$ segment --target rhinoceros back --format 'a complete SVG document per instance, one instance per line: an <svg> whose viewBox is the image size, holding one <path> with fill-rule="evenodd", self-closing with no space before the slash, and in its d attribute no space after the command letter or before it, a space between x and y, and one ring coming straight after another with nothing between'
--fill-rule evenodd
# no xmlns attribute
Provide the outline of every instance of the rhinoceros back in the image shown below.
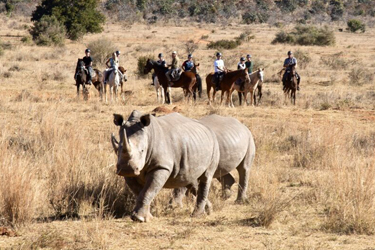
<svg viewBox="0 0 375 250"><path fill-rule="evenodd" d="M185 117L177 113L174 113L156 118L157 123L152 132L155 143L152 150L153 162L159 165L170 167L171 175L165 186L168 188L182 187L194 183L206 171L215 171L219 160L219 148L215 133L210 129L195 120Z"/></svg>
<svg viewBox="0 0 375 250"><path fill-rule="evenodd" d="M246 156L254 158L255 154L255 146L252 134L248 128L236 119L229 117L224 117L217 115L211 115L203 118L199 120L200 123L208 127L213 130L216 135L219 144L220 152L220 159L218 167L214 177L220 177L228 173L233 170L243 161Z"/></svg>

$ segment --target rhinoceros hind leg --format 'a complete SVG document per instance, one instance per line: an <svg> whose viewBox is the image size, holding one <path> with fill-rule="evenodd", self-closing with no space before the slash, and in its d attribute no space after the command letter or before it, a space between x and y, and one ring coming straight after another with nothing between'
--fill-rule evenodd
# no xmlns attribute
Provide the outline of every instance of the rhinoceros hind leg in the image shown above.
<svg viewBox="0 0 375 250"><path fill-rule="evenodd" d="M230 198L231 194L231 188L235 181L234 177L229 173L221 177L217 178L221 183L222 185L222 198L225 199L225 200Z"/></svg>

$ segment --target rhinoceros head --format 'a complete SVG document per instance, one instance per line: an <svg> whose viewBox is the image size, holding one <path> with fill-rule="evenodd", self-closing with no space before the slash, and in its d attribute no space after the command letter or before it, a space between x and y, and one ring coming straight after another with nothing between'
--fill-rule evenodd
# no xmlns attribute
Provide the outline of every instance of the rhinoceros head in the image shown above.
<svg viewBox="0 0 375 250"><path fill-rule="evenodd" d="M148 148L148 137L146 127L150 125L151 121L151 115L143 115L137 111L133 111L127 121L124 121L123 115L114 114L114 121L115 125L120 126L119 137L120 139L118 143L113 133L112 135L112 144L118 158L117 165L117 174L123 176L130 177L139 175L145 164L146 157Z"/></svg>

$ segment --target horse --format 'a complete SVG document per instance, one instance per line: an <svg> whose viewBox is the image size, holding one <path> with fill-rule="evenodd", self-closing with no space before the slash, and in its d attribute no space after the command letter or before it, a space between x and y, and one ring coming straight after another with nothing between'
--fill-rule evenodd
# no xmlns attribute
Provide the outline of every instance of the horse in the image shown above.
<svg viewBox="0 0 375 250"><path fill-rule="evenodd" d="M89 96L89 90L87 82L87 78L88 74L87 69L86 69L84 64L83 59L78 59L76 67L75 75L74 77L76 81L77 93L77 98L79 98L79 91L81 84L82 86L84 97L84 99L87 100ZM94 69L95 74L92 78L92 82L94 86L98 91L100 94L101 101L103 98L103 91L104 87L102 79L102 74L98 69Z"/></svg>
<svg viewBox="0 0 375 250"><path fill-rule="evenodd" d="M242 70L241 68L240 70L230 71L224 74L223 78L220 83L221 97L220 105L222 104L224 93L227 93L227 99L226 104L229 104L230 107L234 107L231 94L233 90L234 84L234 82L241 78L241 79L245 79L246 82L250 81L249 76L246 69ZM207 75L206 80L207 92L209 103L208 103L210 106L213 101L214 103L216 92L216 85L213 80L214 76L214 73L211 73ZM211 88L213 88L213 94L211 97Z"/></svg>
<svg viewBox="0 0 375 250"><path fill-rule="evenodd" d="M110 93L111 103L113 100L113 96L114 94L115 103L117 100L117 94L120 87L120 96L122 96L122 99L125 100L123 90L123 83L124 79L126 82L125 72L127 71L121 66L119 66L117 70L112 70L108 78L108 80L104 87L105 96L105 100L106 104L108 102L107 95L107 86L108 84L110 89ZM120 71L122 75L122 77L120 77L120 75L118 71ZM105 80L106 79L103 79L103 83ZM103 76L105 75L103 72Z"/></svg>
<svg viewBox="0 0 375 250"><path fill-rule="evenodd" d="M255 92L257 88L258 90L258 95L259 99L258 100L258 105L260 101L262 96L262 85L264 78L264 68L262 69L258 68L258 70L250 74L249 75L250 80L248 84L245 83L244 90L240 90L240 86L236 84L234 86L234 90L237 90L239 98L239 102L241 106L242 104L242 93L244 96L244 100L247 104L247 96L250 91L250 105L254 106L255 104L256 106L256 94Z"/></svg>
<svg viewBox="0 0 375 250"><path fill-rule="evenodd" d="M164 89L165 101L168 104L172 104L172 101L170 93L170 87L175 88L183 88L185 95L185 100L187 97L189 102L191 96L193 96L195 101L196 99L194 93L196 90L196 75L192 72L183 72L180 77L177 81L172 81L172 85L170 86L169 82L165 74L167 72L167 68L166 68L155 61L148 59L144 68L144 74L148 74L153 68L158 80Z"/></svg>
<svg viewBox="0 0 375 250"><path fill-rule="evenodd" d="M158 103L164 104L165 100L164 90L159 81L157 76L155 76L153 81L157 96L157 99ZM171 91L169 88L168 92L170 93ZM160 92L160 97L162 98L159 98L159 94Z"/></svg>
<svg viewBox="0 0 375 250"><path fill-rule="evenodd" d="M289 73L287 72L286 78L284 83L283 84L283 90L285 97L285 104L287 101L288 96L290 93L291 102L294 106L295 104L296 96L296 92L298 84L298 81L296 76L296 72L295 65L294 65L290 67L289 71Z"/></svg>

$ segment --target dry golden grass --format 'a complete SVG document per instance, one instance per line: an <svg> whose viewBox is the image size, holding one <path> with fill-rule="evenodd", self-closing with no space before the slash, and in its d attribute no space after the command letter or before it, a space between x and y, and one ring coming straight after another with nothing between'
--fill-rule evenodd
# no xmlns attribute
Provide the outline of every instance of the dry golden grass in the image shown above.
<svg viewBox="0 0 375 250"><path fill-rule="evenodd" d="M2 81L0 88L0 226L14 227L19 237L0 236L0 248L12 247L18 249L218 249L374 249L375 215L375 104L374 65L375 45L374 31L370 30L364 34L336 33L337 45L333 47L291 47L287 45L270 45L277 30L264 25L219 27L208 25L185 27L108 24L103 34L86 36L82 42L68 42L63 48L49 48L23 45L20 40L27 31L11 29L9 25L15 21L22 25L27 20L13 20L1 16L5 28L0 30L1 41L12 43L12 50L5 50L0 62L0 74ZM207 96L193 105L185 105L181 89L173 89L174 105L165 107L170 110L175 107L188 117L197 118L213 113L237 118L251 129L257 146L256 159L251 173L248 204L240 205L234 204L237 189L235 185L230 200L220 200L220 184L215 180L210 195L214 208L213 213L205 218L194 219L189 217L194 205L192 197L185 199L183 209L168 208L170 190L163 190L153 204L152 211L156 218L149 224L133 223L128 216L134 201L121 178L115 175L115 158L109 139L111 132L118 132L112 121L112 113L129 114L134 108L148 113L159 106L149 79L139 79L135 73L137 68L137 57L177 50L182 55L186 54L186 42L192 39L198 46L193 54L201 66L201 76L211 72L214 51L206 49L207 40L216 40L236 37L248 28L256 38L231 51L223 51L226 65L234 69L240 56L251 52L257 65L266 67L263 101L260 107L237 107L233 109L222 106L207 106ZM121 58L129 72L129 80L125 88L133 94L128 95L125 102L106 104L100 102L96 90L91 89L91 99L86 102L76 97L73 74L77 57L82 57L85 45L103 36L114 42L123 53ZM286 54L289 49L302 51L310 56L312 60L306 68L298 70L302 77L301 90L297 95L297 106L286 104L276 75ZM346 67L332 67L324 64L322 58L338 54L346 63L357 62ZM366 72L358 85L349 82L359 67ZM193 36L186 35L188 30L193 30ZM199 39L208 35L206 40Z"/></svg>

